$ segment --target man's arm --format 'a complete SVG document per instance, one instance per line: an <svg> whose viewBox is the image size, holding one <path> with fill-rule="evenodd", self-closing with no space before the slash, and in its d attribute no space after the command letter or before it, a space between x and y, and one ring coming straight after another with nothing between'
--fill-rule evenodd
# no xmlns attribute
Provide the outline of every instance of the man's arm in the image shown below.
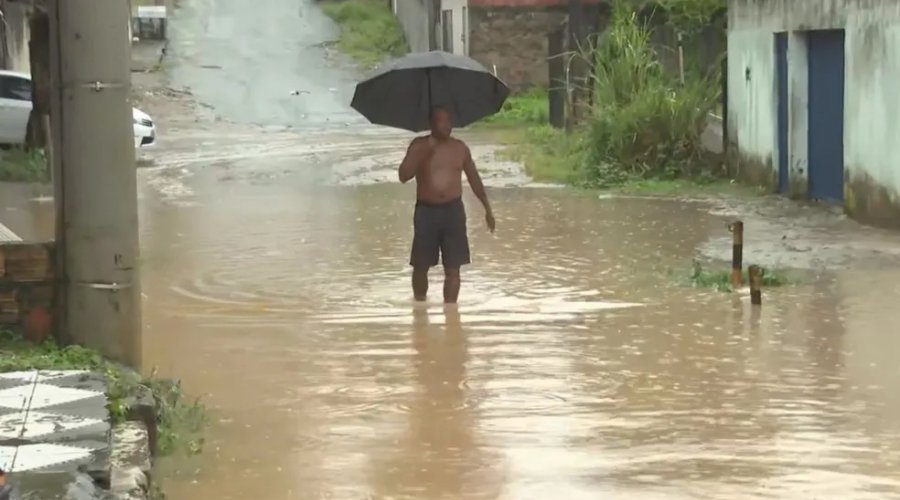
<svg viewBox="0 0 900 500"><path fill-rule="evenodd" d="M419 167L427 160L431 153L431 149L428 145L427 138L418 137L411 142L406 154L398 169L398 175L401 183L405 183L412 179L416 174Z"/></svg>
<svg viewBox="0 0 900 500"><path fill-rule="evenodd" d="M472 157L470 149L464 145L465 153L464 171L470 186L474 194L480 201L484 207L486 212L486 220L490 231L493 232L495 228L495 223L491 205L487 196L482 180Z"/></svg>

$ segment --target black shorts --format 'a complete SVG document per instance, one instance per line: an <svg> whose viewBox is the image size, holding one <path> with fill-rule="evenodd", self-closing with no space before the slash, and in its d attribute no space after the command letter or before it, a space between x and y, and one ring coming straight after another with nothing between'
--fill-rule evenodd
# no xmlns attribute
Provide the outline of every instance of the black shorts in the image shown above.
<svg viewBox="0 0 900 500"><path fill-rule="evenodd" d="M414 219L414 235L410 260L410 265L417 267L432 267L437 265L439 254L444 267L455 268L470 263L470 251L468 242L465 210L461 197L445 203L435 204L418 201L416 205Z"/></svg>

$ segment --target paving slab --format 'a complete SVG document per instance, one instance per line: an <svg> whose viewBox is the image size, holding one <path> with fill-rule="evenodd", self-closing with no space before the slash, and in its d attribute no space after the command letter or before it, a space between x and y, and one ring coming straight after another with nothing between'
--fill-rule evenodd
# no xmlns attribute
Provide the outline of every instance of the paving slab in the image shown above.
<svg viewBox="0 0 900 500"><path fill-rule="evenodd" d="M0 373L0 466L8 475L9 483L13 485L19 498L71 498L74 490L79 498L104 498L90 491L110 487L110 443L111 433L106 395L106 382L102 375L85 371L36 371Z"/></svg>

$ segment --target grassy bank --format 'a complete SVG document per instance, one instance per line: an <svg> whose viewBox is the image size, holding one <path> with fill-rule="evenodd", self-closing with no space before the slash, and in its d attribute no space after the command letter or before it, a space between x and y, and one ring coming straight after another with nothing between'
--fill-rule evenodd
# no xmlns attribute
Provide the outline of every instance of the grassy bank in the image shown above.
<svg viewBox="0 0 900 500"><path fill-rule="evenodd" d="M500 112L485 119L478 123L478 126L486 126L502 128L507 127L519 128L524 127L539 127L545 125L549 122L548 92L544 89L535 89L528 92L513 95L508 98Z"/></svg>
<svg viewBox="0 0 900 500"><path fill-rule="evenodd" d="M324 13L333 19L341 29L341 34L336 46L365 68L371 68L389 58L405 54L408 50L404 35L399 23L385 2L378 0L324 0L320 5Z"/></svg>
<svg viewBox="0 0 900 500"><path fill-rule="evenodd" d="M106 360L94 351L77 346L61 347L51 341L38 345L31 344L12 332L0 330L0 372L39 370L89 370L105 375L108 382L108 405L113 422L124 420L128 414L130 402L142 392L150 392L154 397L157 409L158 437L158 450L162 456L179 452L195 453L200 451L202 444L202 431L205 425L205 412L200 402L187 400L177 383L152 377L143 379L135 373L121 366Z"/></svg>
<svg viewBox="0 0 900 500"><path fill-rule="evenodd" d="M11 182L47 183L49 180L47 161L43 151L27 151L20 149L10 149L12 150L0 151L0 181Z"/></svg>

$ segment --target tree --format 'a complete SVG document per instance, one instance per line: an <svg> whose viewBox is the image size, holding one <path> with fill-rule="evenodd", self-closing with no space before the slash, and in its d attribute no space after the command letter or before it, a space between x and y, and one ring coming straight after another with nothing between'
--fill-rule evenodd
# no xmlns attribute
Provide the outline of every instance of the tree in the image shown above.
<svg viewBox="0 0 900 500"><path fill-rule="evenodd" d="M678 32L687 37L691 37L697 34L715 18L718 14L726 9L726 0L656 0L657 4L666 11L669 22Z"/></svg>

